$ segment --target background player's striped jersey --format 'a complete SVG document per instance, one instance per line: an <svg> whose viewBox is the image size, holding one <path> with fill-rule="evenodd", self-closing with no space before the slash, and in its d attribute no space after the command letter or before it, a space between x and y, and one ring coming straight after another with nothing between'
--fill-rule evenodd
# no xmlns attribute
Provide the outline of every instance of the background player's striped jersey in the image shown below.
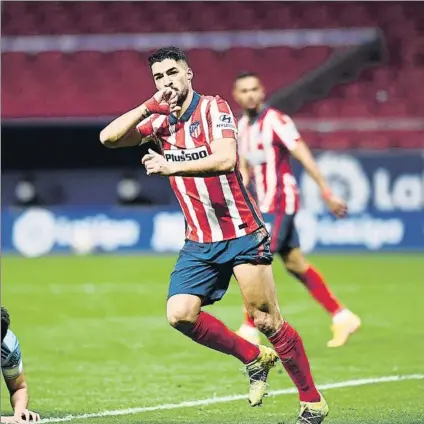
<svg viewBox="0 0 424 424"><path fill-rule="evenodd" d="M18 377L22 373L23 367L21 354L19 342L17 338L14 333L10 330L8 330L4 339L1 345L1 368L5 379L12 379Z"/></svg>
<svg viewBox="0 0 424 424"><path fill-rule="evenodd" d="M293 175L290 163L290 152L301 138L291 118L279 111L266 107L252 123L245 115L240 119L238 127L239 131L239 146L240 152L247 160L251 168L254 185L260 209L264 213L274 213L293 214L299 209L299 195L296 181Z"/></svg>
<svg viewBox="0 0 424 424"><path fill-rule="evenodd" d="M263 224L259 211L251 196L244 187L237 163L235 171L224 175L209 177L170 177L170 182L182 209L187 223L187 238L200 243L208 243L237 238L253 232ZM173 116L153 115L139 124L137 128L143 137L154 132L157 136L163 154L167 161L195 161L206 157L211 154L211 143L215 140L225 138L232 138L237 139L237 130L235 120L231 110L227 103L219 97L203 96L195 93L191 104L186 112L178 120Z"/></svg>

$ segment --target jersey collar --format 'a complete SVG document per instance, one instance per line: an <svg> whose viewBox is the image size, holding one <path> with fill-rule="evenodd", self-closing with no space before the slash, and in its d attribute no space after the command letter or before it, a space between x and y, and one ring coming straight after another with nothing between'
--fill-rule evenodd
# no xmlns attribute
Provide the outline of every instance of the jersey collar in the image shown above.
<svg viewBox="0 0 424 424"><path fill-rule="evenodd" d="M170 124L174 125L175 124L179 121L185 121L185 122L189 120L196 108L200 100L200 96L197 92L193 92L193 98L189 106L185 112L184 112L180 118L177 118L174 114L170 115L169 120Z"/></svg>

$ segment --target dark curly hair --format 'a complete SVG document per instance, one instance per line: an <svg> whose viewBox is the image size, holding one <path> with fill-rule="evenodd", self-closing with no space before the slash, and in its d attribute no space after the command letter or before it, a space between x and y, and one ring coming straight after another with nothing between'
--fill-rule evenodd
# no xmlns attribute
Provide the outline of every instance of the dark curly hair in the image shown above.
<svg viewBox="0 0 424 424"><path fill-rule="evenodd" d="M165 47L158 50L154 53L148 58L149 65L151 68L153 64L157 62L161 62L167 59L171 59L177 62L181 62L179 61L185 62L188 66L188 60L186 55L180 48L172 46L168 46L170 47Z"/></svg>
<svg viewBox="0 0 424 424"><path fill-rule="evenodd" d="M1 307L1 341L2 343L4 339L10 326L10 316L6 308L2 306Z"/></svg>

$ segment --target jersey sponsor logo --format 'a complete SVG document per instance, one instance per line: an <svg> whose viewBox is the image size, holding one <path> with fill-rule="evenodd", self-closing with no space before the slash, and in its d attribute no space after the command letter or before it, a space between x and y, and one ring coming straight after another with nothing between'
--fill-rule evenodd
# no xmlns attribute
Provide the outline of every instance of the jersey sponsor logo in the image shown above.
<svg viewBox="0 0 424 424"><path fill-rule="evenodd" d="M194 138L198 138L200 136L201 132L201 126L199 121L196 121L189 126L189 130L190 136Z"/></svg>
<svg viewBox="0 0 424 424"><path fill-rule="evenodd" d="M170 162L176 162L187 161L198 160L204 158L208 156L208 154L206 146L202 146L197 148L182 150L165 150L164 155L165 159Z"/></svg>
<svg viewBox="0 0 424 424"><path fill-rule="evenodd" d="M224 114L219 117L219 119L220 121L226 123L231 123L232 121L232 120L231 116L227 114Z"/></svg>
<svg viewBox="0 0 424 424"><path fill-rule="evenodd" d="M216 128L221 129L235 129L235 124L233 119L231 115L227 114L222 114L219 116L219 120L221 123L216 123Z"/></svg>

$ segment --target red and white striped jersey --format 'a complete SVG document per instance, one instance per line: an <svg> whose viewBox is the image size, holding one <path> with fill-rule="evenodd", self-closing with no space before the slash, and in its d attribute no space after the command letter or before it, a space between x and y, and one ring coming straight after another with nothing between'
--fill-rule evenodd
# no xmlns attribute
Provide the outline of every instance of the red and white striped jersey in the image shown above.
<svg viewBox="0 0 424 424"><path fill-rule="evenodd" d="M186 237L191 240L202 243L209 243L237 238L253 232L263 225L262 216L251 195L244 187L237 163L235 171L225 175L210 177L170 177L170 182L184 214L187 226ZM218 96L204 96L194 93L193 100L186 112L178 119L174 116L153 115L140 123L137 127L141 134L146 134L145 126L150 125L160 144L163 156L169 161L184 161L199 160L211 154L211 143L215 140L225 138L237 138L237 131L235 119L228 104Z"/></svg>
<svg viewBox="0 0 424 424"><path fill-rule="evenodd" d="M262 213L272 213L293 214L299 209L299 194L296 181L292 172L290 161L290 151L294 149L301 138L295 125L290 117L277 110L267 107L266 106L253 122L245 115L240 119L238 127L239 131L239 152L247 161L250 166L259 206Z"/></svg>

